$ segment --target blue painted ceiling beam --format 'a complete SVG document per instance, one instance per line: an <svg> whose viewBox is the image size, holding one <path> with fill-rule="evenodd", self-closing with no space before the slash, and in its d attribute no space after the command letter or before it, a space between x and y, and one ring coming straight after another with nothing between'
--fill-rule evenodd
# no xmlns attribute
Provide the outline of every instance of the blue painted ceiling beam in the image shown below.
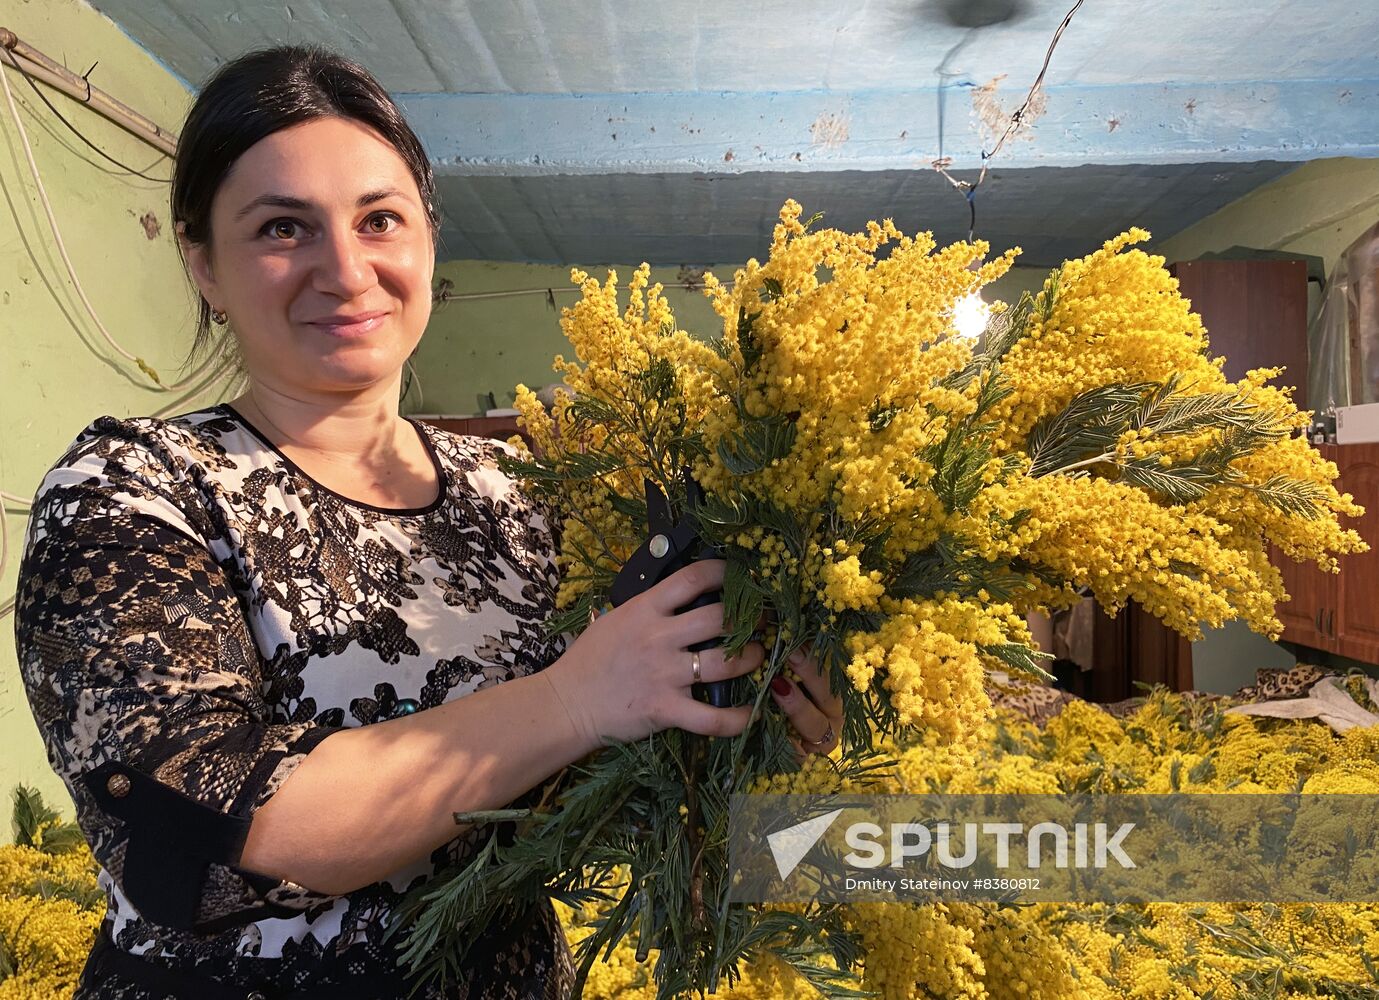
<svg viewBox="0 0 1379 1000"><path fill-rule="evenodd" d="M191 87L228 59L253 47L288 42L323 44L367 64L404 104L434 160L445 213L444 256L572 262L722 263L763 253L779 203L789 195L844 228L887 215L908 231L933 228L942 242L967 236L967 205L931 165L941 154L970 179L995 141L994 127L1022 101L1072 0L1016 0L1010 20L976 30L958 26L952 14L965 0L675 0L572 3L564 0L91 0ZM1001 151L979 196L977 232L997 246L1024 245L1027 263L1052 264L1138 221L1165 238L1305 160L1334 156L1379 156L1379 0L1095 0L1082 6L1052 56L1044 113Z"/></svg>
<svg viewBox="0 0 1379 1000"><path fill-rule="evenodd" d="M977 111L983 99L973 87L950 86L940 95L936 90L766 93L498 94L400 95L440 174L453 176L711 172L720 173L927 169L942 152L957 169L976 168L995 137L978 126ZM1301 161L1325 156L1379 156L1379 80L1341 83L1314 81L1050 87L1045 112L1003 149L997 162L1006 167L1245 162L1263 160ZM1013 111L1024 94L1000 93L1005 112Z"/></svg>

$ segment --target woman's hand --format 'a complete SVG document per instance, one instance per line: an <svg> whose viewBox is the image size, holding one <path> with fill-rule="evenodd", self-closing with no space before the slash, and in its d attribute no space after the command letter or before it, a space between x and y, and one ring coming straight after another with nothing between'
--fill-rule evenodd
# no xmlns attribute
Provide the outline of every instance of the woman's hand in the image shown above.
<svg viewBox="0 0 1379 1000"><path fill-rule="evenodd" d="M832 692L830 685L811 649L801 649L792 654L788 661L800 678L803 686L795 684L780 673L771 682L773 698L790 720L796 735L792 740L801 758L807 753L827 754L838 744L843 722L844 709L841 697Z"/></svg>
<svg viewBox="0 0 1379 1000"><path fill-rule="evenodd" d="M636 740L671 726L708 736L736 736L747 727L751 706L717 708L696 700L692 693L694 656L687 647L724 635L724 606L719 602L679 614L674 613L701 595L722 589L727 564L721 560L702 560L685 567L631 600L595 619L558 661L542 672L552 684L573 724L591 746ZM763 663L765 652L760 642L750 642L735 658L725 661L721 647L699 652L701 682L725 681L751 672Z"/></svg>

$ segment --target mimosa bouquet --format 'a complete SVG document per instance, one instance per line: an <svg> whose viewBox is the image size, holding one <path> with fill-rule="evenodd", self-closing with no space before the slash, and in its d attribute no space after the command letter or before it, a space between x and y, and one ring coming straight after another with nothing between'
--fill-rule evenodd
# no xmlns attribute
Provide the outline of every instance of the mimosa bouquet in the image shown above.
<svg viewBox="0 0 1379 1000"><path fill-rule="evenodd" d="M577 360L555 359L568 389L549 412L522 386L516 403L537 450L508 465L559 521L562 581L552 632L577 634L608 600L614 576L648 535L647 480L694 520L700 539L726 560L724 645L732 652L759 636L769 654L757 674L731 682L731 703L754 706L754 723L738 738L713 740L675 730L601 751L553 780L536 807L465 815L465 820L513 822L512 837L493 836L473 862L415 892L403 908L408 962L440 977L482 927L547 895L577 909L598 902L598 919L580 945L581 978L632 931L641 959L654 953L658 997L710 992L736 981L745 962L778 961L828 996L853 996L866 944L842 905L728 905L728 797L753 790L863 789L893 764L896 742L922 738L958 748L972 741L991 713L983 682L990 671L1042 674L1024 616L1069 605L1085 589L1112 612L1133 600L1188 637L1238 616L1266 635L1280 632L1273 607L1285 594L1265 546L1335 569L1334 557L1364 544L1337 520L1360 510L1332 487L1337 470L1295 434L1308 422L1266 369L1230 384L1161 259L1129 248L1149 235L1135 229L1053 272L1042 291L999 313L976 343L955 332L954 306L1011 267L1016 250L990 260L982 241L939 248L928 234L906 237L888 221L855 234L815 227L788 201L764 263L749 261L729 286L705 277L722 333L702 340L680 329L645 265L632 276L623 306L615 274L602 283L575 271L583 296L561 319ZM841 749L801 766L768 684L807 643L845 704ZM684 468L705 497L689 504Z"/></svg>

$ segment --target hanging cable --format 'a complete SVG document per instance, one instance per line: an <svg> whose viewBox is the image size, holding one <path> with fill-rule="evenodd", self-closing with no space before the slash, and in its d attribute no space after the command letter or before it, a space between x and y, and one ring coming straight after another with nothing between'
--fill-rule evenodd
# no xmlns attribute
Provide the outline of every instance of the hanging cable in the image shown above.
<svg viewBox="0 0 1379 1000"><path fill-rule="evenodd" d="M163 418L183 409L187 403L204 395L220 382L227 373L237 378L242 374L236 370L236 360L233 357L221 360L216 370L204 379L202 384L173 401L154 411L150 416L157 418ZM233 380L220 388L235 385Z"/></svg>
<svg viewBox="0 0 1379 1000"><path fill-rule="evenodd" d="M405 364L408 374L407 382L402 391L401 398L405 398L414 386L417 393L417 407L424 407L424 393L419 375L410 356L406 359Z"/></svg>
<svg viewBox="0 0 1379 1000"><path fill-rule="evenodd" d="M9 53L11 61L22 66L33 76L87 106L140 140L170 156L175 153L178 137L117 99L91 84L89 80L90 69L85 76L79 76L18 37L13 31L0 26L0 47Z"/></svg>
<svg viewBox="0 0 1379 1000"><path fill-rule="evenodd" d="M178 391L196 382L209 367L209 363L178 382L165 383L156 371L142 358L130 352L119 345L99 318L78 277L56 219L32 149L27 130L24 125L12 92L7 74L0 70L0 85L3 89L9 113L19 134L29 168L58 250L70 280L85 310L103 338L119 355L132 362L163 391ZM15 64L14 54L6 49L1 49L11 64Z"/></svg>
<svg viewBox="0 0 1379 1000"><path fill-rule="evenodd" d="M544 286L527 288L500 290L485 292L452 292L447 289L437 292L433 297L433 301L440 303L454 301L464 301L511 297L539 294L544 295L553 300L556 294L577 294L581 291L578 287L559 288ZM662 283L660 288L671 289L699 290L703 288L702 282L678 282L676 283ZM723 287L729 288L734 285L733 279L720 282Z"/></svg>
<svg viewBox="0 0 1379 1000"><path fill-rule="evenodd" d="M976 192L986 178L991 160L998 154L1005 144L1025 123L1025 117L1042 88L1055 49L1067 27L1085 0L1077 1L1064 17L1053 35L1041 68L1023 102L1010 116L1007 126L990 152L982 150L980 171L975 181L965 181L954 178L948 169L952 159L942 156L932 162L933 168L942 175L958 190L963 193L969 207L969 228L968 243L973 241L976 224ZM941 78L940 91L945 82Z"/></svg>
<svg viewBox="0 0 1379 1000"><path fill-rule="evenodd" d="M2 503L0 503L0 574L6 568L8 561L8 518ZM0 618L4 617L14 607L15 597L11 596L4 604L0 604Z"/></svg>
<svg viewBox="0 0 1379 1000"><path fill-rule="evenodd" d="M32 505L29 499L4 491L0 491L0 577L8 563L8 520L4 505L8 503L28 508ZM12 596L0 606L0 620L13 610L16 600L16 596Z"/></svg>
<svg viewBox="0 0 1379 1000"><path fill-rule="evenodd" d="M49 99L19 60L10 53L13 65L23 76L35 94L62 123L85 144L100 156L129 173L157 183L170 184L171 178L154 177L137 168L129 166L106 152L79 130Z"/></svg>

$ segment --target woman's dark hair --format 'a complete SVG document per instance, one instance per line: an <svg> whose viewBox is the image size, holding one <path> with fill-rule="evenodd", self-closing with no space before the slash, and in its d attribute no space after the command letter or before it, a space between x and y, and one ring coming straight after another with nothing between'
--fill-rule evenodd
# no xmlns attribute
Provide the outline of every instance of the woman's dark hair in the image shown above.
<svg viewBox="0 0 1379 1000"><path fill-rule="evenodd" d="M186 241L193 244L209 243L211 209L214 196L240 156L261 140L278 131L316 119L334 117L356 120L372 128L399 153L417 184L433 236L439 229L434 177L423 146L398 107L374 77L359 64L317 47L282 46L250 52L221 67L202 88L180 132L173 173L170 211L174 224L183 224ZM186 364L210 344L211 305L200 298L195 339Z"/></svg>

